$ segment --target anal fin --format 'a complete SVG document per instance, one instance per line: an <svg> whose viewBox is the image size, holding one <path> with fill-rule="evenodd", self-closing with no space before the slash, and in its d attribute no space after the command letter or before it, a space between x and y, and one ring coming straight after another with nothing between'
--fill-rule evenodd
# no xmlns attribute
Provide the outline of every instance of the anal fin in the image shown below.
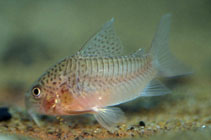
<svg viewBox="0 0 211 140"><path fill-rule="evenodd" d="M144 90L141 94L140 96L158 96L162 95L169 94L171 91L166 87L158 80L154 80L156 79L153 80L146 86Z"/></svg>
<svg viewBox="0 0 211 140"><path fill-rule="evenodd" d="M110 107L108 108L93 108L94 113L95 111L94 115L96 119L99 123L101 125L105 128L111 132L114 132L115 130L116 123L117 124L125 121L125 117L124 113L120 108L114 107Z"/></svg>

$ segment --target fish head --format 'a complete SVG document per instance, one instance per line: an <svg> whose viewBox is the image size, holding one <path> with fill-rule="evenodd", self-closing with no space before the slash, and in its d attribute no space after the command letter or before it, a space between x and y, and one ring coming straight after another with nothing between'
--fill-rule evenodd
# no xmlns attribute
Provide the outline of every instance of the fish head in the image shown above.
<svg viewBox="0 0 211 140"><path fill-rule="evenodd" d="M58 79L53 79L52 76L49 77L48 71L38 79L29 89L25 95L25 105L27 110L31 112L33 111L33 112L41 114L54 114L55 108L59 103L59 95L60 91ZM54 75L53 76L54 78Z"/></svg>
<svg viewBox="0 0 211 140"><path fill-rule="evenodd" d="M25 104L27 111L39 113L41 113L43 101L44 100L45 92L44 93L42 86L38 83L40 82L35 82L27 92L26 91L25 98Z"/></svg>
<svg viewBox="0 0 211 140"><path fill-rule="evenodd" d="M69 91L66 89L66 84L64 84L68 79L64 76L64 72L66 69L66 58L55 65L49 68L46 72L41 75L39 79L35 81L33 85L29 88L28 92L25 95L25 101L26 109L30 111L33 111L40 114L55 115L60 110L61 102L62 102L60 98Z"/></svg>

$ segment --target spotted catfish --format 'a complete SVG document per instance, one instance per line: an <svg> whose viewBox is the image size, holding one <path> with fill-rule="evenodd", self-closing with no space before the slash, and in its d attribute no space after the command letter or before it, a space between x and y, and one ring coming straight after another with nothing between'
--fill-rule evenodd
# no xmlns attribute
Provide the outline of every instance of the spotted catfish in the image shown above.
<svg viewBox="0 0 211 140"><path fill-rule="evenodd" d="M166 94L170 92L167 88L156 79L156 77L161 76L171 77L184 74L185 69L182 64L175 59L170 53L168 49L168 39L170 27L170 20L171 14L162 16L158 29L152 42L151 50L147 54L141 49L130 55L121 55L123 46L120 40L117 36L113 28L114 19L112 19L103 26L100 31L87 42L75 55L65 58L46 71L32 86L26 94L26 107L29 112L37 123L39 123L35 115L37 113L51 115L73 115L89 113L94 115L96 119L101 125L109 130L113 131L115 124L123 122L125 120L124 113L118 107L112 107L135 99L139 97L150 96L157 96Z"/></svg>

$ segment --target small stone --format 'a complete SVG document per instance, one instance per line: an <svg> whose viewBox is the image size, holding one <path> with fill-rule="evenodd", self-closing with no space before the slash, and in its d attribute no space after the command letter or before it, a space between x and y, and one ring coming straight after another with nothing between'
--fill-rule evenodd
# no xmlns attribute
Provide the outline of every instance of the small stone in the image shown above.
<svg viewBox="0 0 211 140"><path fill-rule="evenodd" d="M2 108L0 108L0 121L7 121L11 119L12 117L12 115L8 112L8 108L4 107Z"/></svg>
<svg viewBox="0 0 211 140"><path fill-rule="evenodd" d="M205 123L207 124L211 124L211 118L210 118L206 120Z"/></svg>
<svg viewBox="0 0 211 140"><path fill-rule="evenodd" d="M141 126L145 127L145 125L144 121L140 121L139 124L139 126Z"/></svg>
<svg viewBox="0 0 211 140"><path fill-rule="evenodd" d="M145 130L143 128L141 131L140 129L140 133L142 136L145 132Z"/></svg>
<svg viewBox="0 0 211 140"><path fill-rule="evenodd" d="M134 127L132 126L131 125L130 130L134 130Z"/></svg>
<svg viewBox="0 0 211 140"><path fill-rule="evenodd" d="M144 126L139 127L142 129L144 129Z"/></svg>
<svg viewBox="0 0 211 140"><path fill-rule="evenodd" d="M152 129L153 128L149 127L146 129L151 131Z"/></svg>
<svg viewBox="0 0 211 140"><path fill-rule="evenodd" d="M34 131L34 128L31 126L27 126L27 130L30 131Z"/></svg>
<svg viewBox="0 0 211 140"><path fill-rule="evenodd" d="M206 125L202 125L202 128L206 128Z"/></svg>
<svg viewBox="0 0 211 140"><path fill-rule="evenodd" d="M73 140L81 140L79 139L81 138L77 137Z"/></svg>
<svg viewBox="0 0 211 140"><path fill-rule="evenodd" d="M85 136L88 136L90 134L87 132L83 132L84 137Z"/></svg>
<svg viewBox="0 0 211 140"><path fill-rule="evenodd" d="M155 126L157 127L155 128L160 129L160 126L158 125Z"/></svg>
<svg viewBox="0 0 211 140"><path fill-rule="evenodd" d="M134 137L135 136L132 132L131 135L131 137Z"/></svg>
<svg viewBox="0 0 211 140"><path fill-rule="evenodd" d="M100 129L98 127L95 131L94 129L94 133L100 133Z"/></svg>
<svg viewBox="0 0 211 140"><path fill-rule="evenodd" d="M161 129L165 129L166 125L165 127L165 122L161 122L163 121L159 122L158 121L158 125L159 125Z"/></svg>

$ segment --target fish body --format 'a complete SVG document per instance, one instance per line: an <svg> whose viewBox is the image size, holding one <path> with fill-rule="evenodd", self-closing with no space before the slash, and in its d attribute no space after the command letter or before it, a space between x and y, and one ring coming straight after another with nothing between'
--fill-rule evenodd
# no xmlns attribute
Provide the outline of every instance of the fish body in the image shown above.
<svg viewBox="0 0 211 140"><path fill-rule="evenodd" d="M151 60L150 56L146 56L138 57L135 56L127 57L126 56L113 58L114 57L96 58L98 57L85 58L80 58L77 56L72 56L74 57L69 57L63 60L58 64L53 67L46 73L41 77L39 84L42 88L43 92L45 92L45 99L42 106L40 111L46 114L53 115L57 114L62 115L66 115L76 112L81 112L90 110L94 107L100 107L111 106L125 102L132 99L136 98L156 74L156 70L152 68ZM124 95L128 93L137 93L129 96Z"/></svg>
<svg viewBox="0 0 211 140"><path fill-rule="evenodd" d="M66 58L50 68L35 82L26 95L26 106L30 113L38 113L52 115L73 115L89 113L94 115L98 122L104 127L112 131L115 123L123 122L124 118L124 113L118 108L112 106L127 102L142 96L154 96L163 95L169 93L169 90L156 79L157 75L161 75L169 77L183 74L184 70L179 62L172 57L167 50L167 39L170 26L170 16L169 14L162 17L158 30L152 43L152 47L149 53L146 53L141 49L134 53L126 56L121 55L122 47L123 46L113 29L113 19L104 25L102 29L94 36L74 55Z"/></svg>

